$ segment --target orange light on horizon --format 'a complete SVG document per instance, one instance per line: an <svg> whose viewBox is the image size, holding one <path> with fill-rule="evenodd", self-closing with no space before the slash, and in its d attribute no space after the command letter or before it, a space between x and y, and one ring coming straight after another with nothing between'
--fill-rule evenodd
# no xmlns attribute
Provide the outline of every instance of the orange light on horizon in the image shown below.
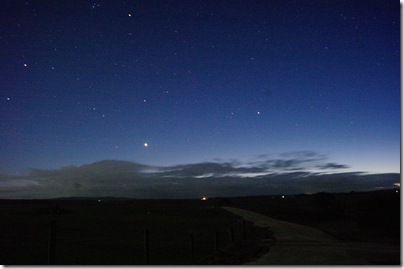
<svg viewBox="0 0 404 269"><path fill-rule="evenodd" d="M201 199L202 201L206 201L207 199L207 197L202 197Z"/></svg>

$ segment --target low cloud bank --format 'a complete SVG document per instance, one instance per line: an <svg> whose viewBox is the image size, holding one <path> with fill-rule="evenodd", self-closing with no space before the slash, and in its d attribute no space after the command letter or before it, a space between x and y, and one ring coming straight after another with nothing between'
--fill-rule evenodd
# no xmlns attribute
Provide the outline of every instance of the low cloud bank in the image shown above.
<svg viewBox="0 0 404 269"><path fill-rule="evenodd" d="M87 197L108 196L144 199L169 198L195 198L203 196L215 197L261 195L289 194L327 192L367 191L388 188L394 188L400 181L400 174L366 174L362 172L350 173L342 172L350 166L326 161L326 157L311 151L301 151L281 154L279 158L271 158L267 155L257 156L254 160L244 163L237 160L209 162L162 167L145 165L126 161L112 160L107 160L81 166L69 166L54 170L32 169L28 175L21 177L0 176L0 198L44 198L67 197Z"/></svg>

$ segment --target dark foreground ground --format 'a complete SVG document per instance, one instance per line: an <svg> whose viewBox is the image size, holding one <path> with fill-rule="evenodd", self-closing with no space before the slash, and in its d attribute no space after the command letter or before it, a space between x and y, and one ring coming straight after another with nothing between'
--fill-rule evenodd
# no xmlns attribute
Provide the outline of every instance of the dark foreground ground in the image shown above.
<svg viewBox="0 0 404 269"><path fill-rule="evenodd" d="M400 246L400 195L398 190L374 192L338 194L322 193L310 195L216 198L205 201L195 200L143 200L98 198L94 199L44 200L0 200L0 263L8 265L37 265L48 264L50 256L52 264L73 265L141 265L146 263L160 265L218 264L242 264L247 263L270 251L270 244L262 243L271 241L272 234L270 230L253 226L221 208L227 206L247 209L273 218L314 227L344 242L367 242L384 245ZM383 264L401 264L398 255L384 260ZM53 219L57 225L50 238L50 224ZM148 230L148 244L145 249L145 230Z"/></svg>
<svg viewBox="0 0 404 269"><path fill-rule="evenodd" d="M43 265L49 263L59 265L141 265L145 264L160 265L221 264L241 264L259 256L268 249L264 246L260 246L259 241L269 234L267 230L255 226L218 207L214 207L209 201L191 200L139 200L99 198L95 199L43 200L0 200L0 264L11 265ZM55 227L51 228L51 221L55 221ZM147 230L147 238L145 241L145 230Z"/></svg>
<svg viewBox="0 0 404 269"><path fill-rule="evenodd" d="M227 199L222 202L238 208L244 208L249 210L244 213L235 209L233 211L262 226L267 227L273 231L275 240L268 253L250 264L265 265L401 265L400 194L399 189L370 192L340 194L320 193L313 195L277 196L269 197L250 197L231 199ZM310 227L315 228L319 232L310 232ZM264 215L254 216L253 211ZM324 236L316 236L323 231Z"/></svg>
<svg viewBox="0 0 404 269"><path fill-rule="evenodd" d="M250 221L254 222L258 226L265 227L273 232L273 240L270 241L270 250L266 253L255 260L247 264L252 265L296 265L303 266L307 265L314 266L335 266L348 265L352 266L365 265L399 265L400 247L389 244L361 242L346 242L335 239L334 237L314 228L289 222L277 220L264 215L247 210L231 207L223 207L227 210Z"/></svg>
<svg viewBox="0 0 404 269"><path fill-rule="evenodd" d="M400 233L401 210L400 195L399 189L388 190L369 192L356 192L335 194L331 193L319 193L311 195L304 195L276 196L254 197L228 198L221 200L221 204L250 210L276 219L313 227L333 236L337 239L344 241L357 242L375 242L399 245L401 240Z"/></svg>

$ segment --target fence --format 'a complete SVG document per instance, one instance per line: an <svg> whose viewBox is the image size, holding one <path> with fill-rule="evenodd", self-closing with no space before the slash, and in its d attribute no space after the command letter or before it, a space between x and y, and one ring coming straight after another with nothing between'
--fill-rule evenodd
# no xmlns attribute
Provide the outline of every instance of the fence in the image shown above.
<svg viewBox="0 0 404 269"><path fill-rule="evenodd" d="M248 237L248 224L241 218L234 216L231 224L224 229L216 230L210 233L195 231L191 231L184 236L188 239L180 238L173 239L183 243L182 247L183 251L182 260L181 264L197 264L206 257L213 257L221 252L229 250L240 242ZM147 265L154 264L164 264L164 260L160 256L168 250L169 246L162 246L165 244L160 244L161 240L154 240L158 236L164 236L146 228L143 232L143 244L142 249L143 255L140 253L133 253L138 256L143 256L143 264ZM57 222L52 220L49 227L48 244L48 264L51 265L61 264L58 261L58 255L62 255L58 251L59 247L56 234L61 231L57 231ZM138 250L142 248L137 247Z"/></svg>

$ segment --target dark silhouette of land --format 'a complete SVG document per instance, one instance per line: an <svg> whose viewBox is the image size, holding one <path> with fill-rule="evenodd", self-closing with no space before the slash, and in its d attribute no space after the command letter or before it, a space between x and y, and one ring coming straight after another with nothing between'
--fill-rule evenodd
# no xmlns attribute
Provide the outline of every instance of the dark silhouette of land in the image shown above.
<svg viewBox="0 0 404 269"><path fill-rule="evenodd" d="M364 242L345 242L337 239L317 229L311 227L278 220L250 211L237 208L225 207L225 209L254 223L261 227L265 227L273 232L273 237L270 249L266 254L253 261L248 263L254 265L350 265L399 264L400 250L398 246L387 244Z"/></svg>
<svg viewBox="0 0 404 269"><path fill-rule="evenodd" d="M149 264L162 265L219 264L356 264L399 265L400 261L400 191L396 189L372 192L350 193L320 193L308 195L209 198L205 200L196 199L146 200L106 197L35 200L0 200L0 212L2 219L0 226L0 263L8 265L40 265L49 263L49 252L54 255L52 263L66 265L145 265L144 231L149 231ZM300 227L286 235L294 240L292 245L281 238L278 231L287 231L291 227ZM301 253L295 249L313 250L311 258L299 259ZM52 241L50 237L50 224L53 220L55 224ZM310 240L296 240L306 233L300 231L310 231L306 234ZM257 218L265 219L266 225L258 225ZM49 247L51 240L54 248L50 252ZM232 213L224 209L234 208Z"/></svg>

